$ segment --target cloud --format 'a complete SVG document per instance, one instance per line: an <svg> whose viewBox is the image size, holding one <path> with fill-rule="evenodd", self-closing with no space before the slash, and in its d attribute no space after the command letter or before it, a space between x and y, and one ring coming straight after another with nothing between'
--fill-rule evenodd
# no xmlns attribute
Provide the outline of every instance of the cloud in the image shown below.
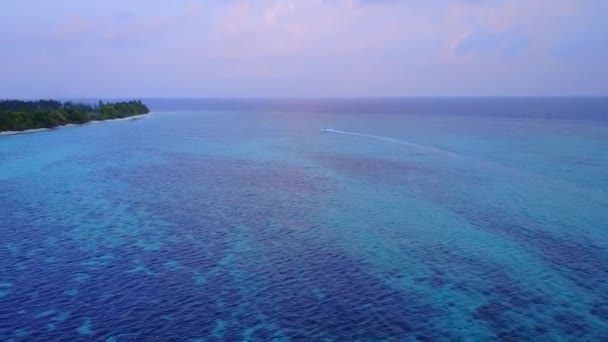
<svg viewBox="0 0 608 342"><path fill-rule="evenodd" d="M590 59L605 59L608 55L608 25L604 14L608 12L608 2L603 2L599 3L595 6L591 6L590 1L583 4L583 10L580 10L570 19L578 25L570 25L562 27L556 34L556 43L553 51L555 56L561 59L572 60L585 60L587 64Z"/></svg>
<svg viewBox="0 0 608 342"><path fill-rule="evenodd" d="M167 96L276 96L437 95L490 94L551 93L559 82L564 93L567 89L593 91L584 84L550 78L566 69L571 80L581 80L588 76L608 78L608 72L601 70L600 59L608 55L604 48L608 24L599 13L608 6L597 0L555 0L550 2L517 0L259 0L202 1L194 0L167 2L147 0L88 2L73 0L42 2L31 0L10 0L0 17L0 68L10 85L0 86L0 92L14 92L16 88L42 92L61 88L67 94L85 89L93 95L99 92L120 95L126 92ZM66 80L74 73L95 75L97 82L84 88L76 77ZM17 20L9 13L29 13ZM46 89L39 84L42 77L49 80Z"/></svg>
<svg viewBox="0 0 608 342"><path fill-rule="evenodd" d="M474 31L467 35L457 46L453 52L458 55L473 54L493 54L497 53L505 57L513 57L522 51L529 42L529 38L518 29L514 28L509 30L496 32L481 30Z"/></svg>
<svg viewBox="0 0 608 342"><path fill-rule="evenodd" d="M56 43L63 48L67 46L78 47L89 44L94 45L117 46L131 46L151 43L158 39L162 38L163 33L170 29L176 20L175 17L163 16L140 17L132 15L122 15L117 18L95 18L80 16L75 16L65 19L52 28L45 35L37 37L47 43L52 44Z"/></svg>
<svg viewBox="0 0 608 342"><path fill-rule="evenodd" d="M554 55L562 59L573 60L586 59L601 59L605 60L608 56L608 32L577 32L575 33L569 34L561 39L554 51Z"/></svg>
<svg viewBox="0 0 608 342"><path fill-rule="evenodd" d="M199 14L200 8L195 1L184 1L181 6L170 10L145 11L146 7L112 6L103 11L93 11L81 2L75 3L70 0L60 0L56 7L47 8L49 12L44 14L37 21L34 16L27 16L24 20L6 24L5 28L0 21L0 32L12 25L10 34L0 36L0 41L19 47L33 46L38 47L63 49L72 47L77 48L92 46L120 47L142 45L156 42L172 32L178 26ZM64 7L72 10L61 11L61 2L65 2ZM114 1L107 1L111 6ZM59 11L56 15L51 11Z"/></svg>

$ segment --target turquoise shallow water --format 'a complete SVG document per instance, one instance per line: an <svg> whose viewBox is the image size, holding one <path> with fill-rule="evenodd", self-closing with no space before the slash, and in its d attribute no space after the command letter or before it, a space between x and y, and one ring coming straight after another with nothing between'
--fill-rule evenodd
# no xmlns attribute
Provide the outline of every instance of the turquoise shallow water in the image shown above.
<svg viewBox="0 0 608 342"><path fill-rule="evenodd" d="M576 99L566 103L532 100L477 100L472 103L456 100L394 102L362 101L336 105L321 101L278 103L191 102L156 104L157 110L145 119L104 123L0 138L0 339L5 340L96 340L119 341L152 340L458 340L600 340L608 338L608 125L606 100ZM341 132L320 132L324 126Z"/></svg>

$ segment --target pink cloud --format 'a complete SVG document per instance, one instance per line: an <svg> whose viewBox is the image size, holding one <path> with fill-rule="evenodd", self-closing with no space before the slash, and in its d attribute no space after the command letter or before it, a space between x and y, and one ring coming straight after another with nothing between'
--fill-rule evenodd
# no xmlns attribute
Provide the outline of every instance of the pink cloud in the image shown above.
<svg viewBox="0 0 608 342"><path fill-rule="evenodd" d="M519 73L542 78L568 68L576 71L576 59L562 60L552 52L568 37L586 36L604 23L589 24L589 13L597 12L599 1L556 0L551 2L518 0L456 1L430 0L387 1L357 0L246 0L212 1L187 0L176 2L150 3L143 0L96 2L81 2L74 0L57 0L71 10L67 13L45 2L44 20L19 21L4 28L11 34L0 35L1 46L12 47L0 52L4 65L18 64L22 55L43 55L49 70L80 65L85 72L93 64L100 73L134 75L124 80L125 87L153 87L133 80L144 79L172 84L190 95L212 93L229 93L236 89L242 93L284 93L289 89L306 89L308 93L334 95L360 93L396 95L400 94L443 93L448 89L463 90L456 80L467 80L470 87L486 91L485 83L496 87L495 77L511 80L511 90L521 85L516 78Z"/></svg>

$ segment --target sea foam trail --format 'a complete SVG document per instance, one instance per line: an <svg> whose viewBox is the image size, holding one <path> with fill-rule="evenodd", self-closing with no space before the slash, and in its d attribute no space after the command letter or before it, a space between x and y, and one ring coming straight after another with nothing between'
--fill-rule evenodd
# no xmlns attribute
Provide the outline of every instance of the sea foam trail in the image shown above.
<svg viewBox="0 0 608 342"><path fill-rule="evenodd" d="M384 141L408 146L421 150L447 155L454 156L455 154L449 151L426 145L419 144L388 137L368 134L355 132L344 131L326 128L322 132L332 133L343 134L362 137Z"/></svg>
<svg viewBox="0 0 608 342"><path fill-rule="evenodd" d="M435 153L445 156L454 157L458 160L476 165L480 168L484 168L493 169L504 177L511 179L518 176L520 180L536 184L547 184L549 178L545 175L540 175L532 171L474 157L463 155L434 147L405 141L389 137L353 132L344 131L328 128L324 128L321 132L343 134L368 138L409 146L423 151ZM599 203L605 203L608 207L608 203L604 201L605 196L604 192L579 186L570 182L562 180L558 178L550 178L552 186L560 189L560 191L569 193L573 196L580 196L584 198L592 198Z"/></svg>

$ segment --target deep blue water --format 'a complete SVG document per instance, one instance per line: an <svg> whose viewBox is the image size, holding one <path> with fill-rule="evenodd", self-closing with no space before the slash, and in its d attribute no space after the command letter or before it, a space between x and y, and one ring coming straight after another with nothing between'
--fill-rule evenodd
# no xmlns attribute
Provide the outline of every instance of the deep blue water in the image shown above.
<svg viewBox="0 0 608 342"><path fill-rule="evenodd" d="M476 99L275 100L148 100L155 112L143 119L95 124L0 138L0 339L22 341L142 341L289 340L293 341L454 340L608 340L608 98L480 98ZM319 132L325 126L342 132Z"/></svg>

